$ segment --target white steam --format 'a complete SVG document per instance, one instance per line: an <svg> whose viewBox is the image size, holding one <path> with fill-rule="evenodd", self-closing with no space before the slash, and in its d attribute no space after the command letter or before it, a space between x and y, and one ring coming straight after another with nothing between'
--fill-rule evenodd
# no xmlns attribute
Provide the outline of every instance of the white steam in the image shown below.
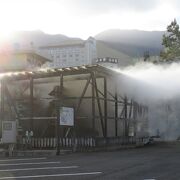
<svg viewBox="0 0 180 180"><path fill-rule="evenodd" d="M174 98L180 97L180 63L167 64L161 65L157 65L150 63L138 63L138 64L128 67L124 69L113 69L125 75L130 78L130 80L126 79L122 81L124 83L119 86L124 87L120 89L125 93L130 96L132 96L138 100L143 100L143 103L145 100L149 101L156 100L154 101L161 100L171 100Z"/></svg>
<svg viewBox="0 0 180 180"><path fill-rule="evenodd" d="M148 105L149 109L148 117L149 121L149 129L150 135L156 135L158 131L162 138L166 140L172 140L177 139L180 135L180 63L164 64L158 64L158 65L150 63L142 62L144 63L139 63L133 66L128 67L124 69L112 69L114 70L124 75L124 76L119 75L119 91L124 94L140 103L145 104L143 105Z"/></svg>

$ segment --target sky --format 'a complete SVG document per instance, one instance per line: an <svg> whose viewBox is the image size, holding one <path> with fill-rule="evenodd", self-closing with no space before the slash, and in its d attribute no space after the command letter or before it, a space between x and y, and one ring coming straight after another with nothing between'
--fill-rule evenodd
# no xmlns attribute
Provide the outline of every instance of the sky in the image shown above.
<svg viewBox="0 0 180 180"><path fill-rule="evenodd" d="M16 31L43 30L42 31L49 34L63 34L72 37L78 37L86 40L89 36L94 36L103 31L110 29L135 29L152 31L153 30L166 30L167 25L175 18L180 21L180 0L0 0L0 39L10 37L11 32Z"/></svg>

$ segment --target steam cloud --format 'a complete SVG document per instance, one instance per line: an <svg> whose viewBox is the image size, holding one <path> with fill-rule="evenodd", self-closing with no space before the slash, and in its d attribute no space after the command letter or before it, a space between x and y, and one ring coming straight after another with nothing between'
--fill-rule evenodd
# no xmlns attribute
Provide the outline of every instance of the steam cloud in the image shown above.
<svg viewBox="0 0 180 180"><path fill-rule="evenodd" d="M124 94L140 103L147 105L149 108L148 118L149 120L149 131L150 135L156 135L158 132L164 140L173 140L177 139L180 135L180 85L180 63L165 64L161 64L155 65L157 64L148 63L142 62L144 63L139 63L133 66L128 67L124 69L113 69L116 71L124 75L123 78L120 75L119 91Z"/></svg>

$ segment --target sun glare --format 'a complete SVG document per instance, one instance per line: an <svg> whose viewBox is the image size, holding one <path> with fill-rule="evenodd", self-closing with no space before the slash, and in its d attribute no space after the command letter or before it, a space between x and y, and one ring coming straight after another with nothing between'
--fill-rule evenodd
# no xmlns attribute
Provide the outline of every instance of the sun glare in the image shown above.
<svg viewBox="0 0 180 180"><path fill-rule="evenodd" d="M129 29L152 30L163 30L168 22L172 19L177 16L179 12L170 5L169 1L162 3L162 5L155 8L146 12L142 11L130 10L125 11L113 10L106 12L102 11L102 13L89 14L83 13L84 11L73 6L73 4L66 0L26 0L0 0L0 42L10 38L10 32L17 31L28 31L40 29L46 33L53 34L64 34L68 36L80 37L85 39L89 36L94 36L98 33L107 29Z"/></svg>
<svg viewBox="0 0 180 180"><path fill-rule="evenodd" d="M12 35L12 32L11 32L7 30L3 30L5 31L0 31L0 42L3 42L10 39Z"/></svg>

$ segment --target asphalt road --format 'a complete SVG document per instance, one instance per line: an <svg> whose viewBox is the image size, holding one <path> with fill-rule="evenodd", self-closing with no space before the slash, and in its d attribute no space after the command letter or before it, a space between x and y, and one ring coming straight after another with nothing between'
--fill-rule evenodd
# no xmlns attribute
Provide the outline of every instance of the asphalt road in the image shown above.
<svg viewBox="0 0 180 180"><path fill-rule="evenodd" d="M78 180L97 180L154 180L180 180L180 146L164 146L152 146L143 148L123 150L111 152L105 152L83 153L71 154L63 155L56 157L38 157L30 158L32 157L12 158L14 159L6 158L0 159L0 179L28 179L36 180L34 179L53 180L71 180L69 179Z"/></svg>

